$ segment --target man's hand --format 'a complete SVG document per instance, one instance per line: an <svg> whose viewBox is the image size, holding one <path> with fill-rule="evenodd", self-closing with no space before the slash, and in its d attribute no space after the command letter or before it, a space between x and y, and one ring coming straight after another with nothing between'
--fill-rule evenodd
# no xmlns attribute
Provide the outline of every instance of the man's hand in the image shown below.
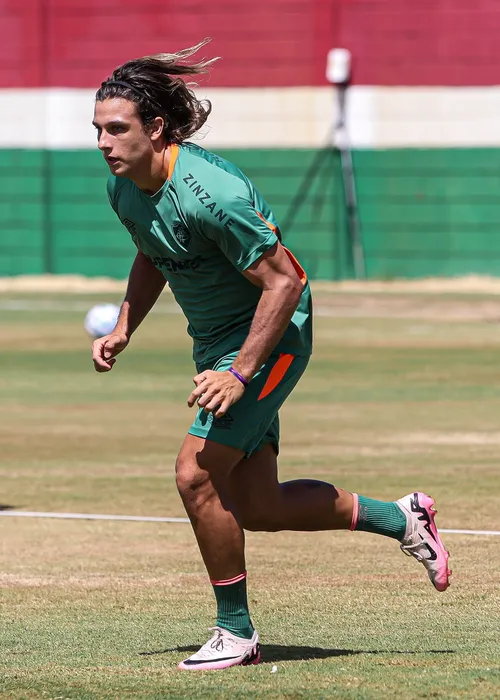
<svg viewBox="0 0 500 700"><path fill-rule="evenodd" d="M95 340L92 346L92 356L94 367L97 372L106 372L111 370L116 361L115 357L126 348L129 342L129 338L124 334L115 332Z"/></svg>
<svg viewBox="0 0 500 700"><path fill-rule="evenodd" d="M196 402L208 413L212 412L217 418L222 416L229 410L230 406L237 402L243 395L245 387L233 374L228 371L219 371L206 370L193 378L196 387L191 393L188 399L188 406L192 407Z"/></svg>

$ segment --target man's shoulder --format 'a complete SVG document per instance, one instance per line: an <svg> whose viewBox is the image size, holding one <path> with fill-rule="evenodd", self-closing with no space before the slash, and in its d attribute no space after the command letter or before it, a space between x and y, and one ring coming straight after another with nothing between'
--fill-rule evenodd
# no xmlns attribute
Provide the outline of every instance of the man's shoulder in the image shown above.
<svg viewBox="0 0 500 700"><path fill-rule="evenodd" d="M238 200L251 201L252 197L250 183L237 167L224 159L193 144L182 146L181 154L174 172L176 189L179 197L186 208L214 215L221 210L231 209Z"/></svg>
<svg viewBox="0 0 500 700"><path fill-rule="evenodd" d="M216 154L206 150L194 144L189 143L181 145L181 156L179 160L179 170L177 174L181 185L193 191L199 184L208 191L212 190L220 195L235 193L239 195L248 195L250 190L250 183L248 179L236 165Z"/></svg>

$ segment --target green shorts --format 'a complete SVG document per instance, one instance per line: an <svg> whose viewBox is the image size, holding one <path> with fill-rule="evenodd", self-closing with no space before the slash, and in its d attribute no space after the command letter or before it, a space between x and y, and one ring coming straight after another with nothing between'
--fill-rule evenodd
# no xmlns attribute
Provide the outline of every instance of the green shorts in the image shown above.
<svg viewBox="0 0 500 700"><path fill-rule="evenodd" d="M288 354L273 354L254 377L240 400L232 406L226 414L220 418L215 418L212 413L206 413L203 409L199 409L196 418L188 432L193 435L242 450L249 456L253 452L259 450L267 443L273 444L278 454L279 448L279 422L278 411L299 380L308 364L309 356L296 356ZM221 358L210 368L217 371L225 371L231 367L238 353L232 353Z"/></svg>

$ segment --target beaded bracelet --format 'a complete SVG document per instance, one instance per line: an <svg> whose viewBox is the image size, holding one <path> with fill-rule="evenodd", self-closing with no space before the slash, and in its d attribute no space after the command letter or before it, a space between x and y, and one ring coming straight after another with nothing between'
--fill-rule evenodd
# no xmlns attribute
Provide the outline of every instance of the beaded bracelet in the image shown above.
<svg viewBox="0 0 500 700"><path fill-rule="evenodd" d="M234 375L246 388L250 382L243 377L243 376L232 367L230 367L228 371Z"/></svg>

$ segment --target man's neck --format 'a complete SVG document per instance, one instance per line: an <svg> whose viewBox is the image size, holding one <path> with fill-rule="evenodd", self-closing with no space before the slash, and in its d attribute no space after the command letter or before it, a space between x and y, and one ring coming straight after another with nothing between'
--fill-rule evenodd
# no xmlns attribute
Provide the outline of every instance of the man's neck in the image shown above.
<svg viewBox="0 0 500 700"><path fill-rule="evenodd" d="M135 185L146 194L153 195L160 190L168 179L168 170L171 157L171 147L169 146L160 152L155 153L148 173L143 176L141 175L137 177L131 178Z"/></svg>

